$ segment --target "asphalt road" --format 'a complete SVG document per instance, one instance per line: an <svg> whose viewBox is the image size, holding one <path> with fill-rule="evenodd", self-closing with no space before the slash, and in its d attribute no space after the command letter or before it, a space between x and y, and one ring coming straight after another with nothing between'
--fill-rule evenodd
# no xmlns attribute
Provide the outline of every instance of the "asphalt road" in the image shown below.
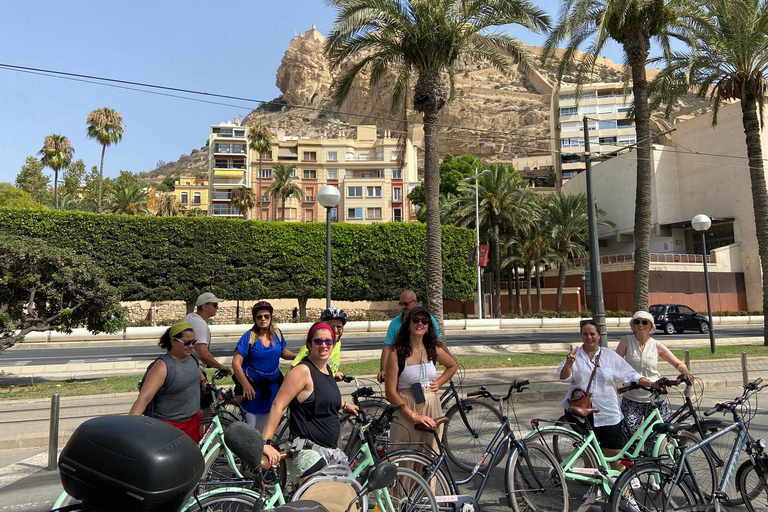
<svg viewBox="0 0 768 512"><path fill-rule="evenodd" d="M154 341L138 342L130 346L123 343L98 342L70 344L66 343L48 344L45 348L22 344L3 352L0 362L0 366L49 365L59 364L151 360L158 356L158 349ZM562 330L511 331L486 333L474 332L450 333L448 337L450 346L461 346L465 347L502 344L511 344L520 345L549 342L558 343L579 343L578 333ZM343 346L345 350L364 350L380 346L384 338L383 332L372 335L348 335L343 338ZM715 331L715 338L723 338L763 336L763 329L759 326L726 326ZM231 356L237 338L226 338L214 340L212 347L213 354L218 357ZM688 348L708 345L709 339L707 334L687 333L672 335L669 339L690 341ZM625 328L609 329L609 339L615 340L630 332ZM299 348L303 341L296 336L288 336L288 348ZM659 335L659 339L667 339L667 335Z"/></svg>

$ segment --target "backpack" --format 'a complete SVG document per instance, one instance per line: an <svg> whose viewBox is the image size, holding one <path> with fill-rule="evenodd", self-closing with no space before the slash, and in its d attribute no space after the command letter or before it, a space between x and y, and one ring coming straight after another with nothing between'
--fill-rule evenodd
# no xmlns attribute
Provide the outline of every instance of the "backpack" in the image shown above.
<svg viewBox="0 0 768 512"><path fill-rule="evenodd" d="M138 390L141 390L148 373L153 366L157 361L162 359L165 363L167 368L167 373L164 382L153 398L148 404L142 414L143 416L154 417L155 407L155 402L159 395L171 386L176 376L176 361L170 353L166 353L153 361L147 368L144 375L138 384ZM193 351L190 356L199 364L197 357Z"/></svg>
<svg viewBox="0 0 768 512"><path fill-rule="evenodd" d="M398 375L399 377L402 373L405 367L405 362L406 358L402 356L398 353L397 357L398 361ZM435 358L430 361L434 364L438 363L437 362L436 355L435 353Z"/></svg>

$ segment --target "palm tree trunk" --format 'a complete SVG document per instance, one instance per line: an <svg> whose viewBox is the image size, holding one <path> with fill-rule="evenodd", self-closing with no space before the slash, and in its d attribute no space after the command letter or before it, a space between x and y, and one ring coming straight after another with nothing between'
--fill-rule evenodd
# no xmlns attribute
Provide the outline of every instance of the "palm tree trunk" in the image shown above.
<svg viewBox="0 0 768 512"><path fill-rule="evenodd" d="M286 196L284 195L283 194L281 203L282 207L281 216L281 221L285 222L285 206Z"/></svg>
<svg viewBox="0 0 768 512"><path fill-rule="evenodd" d="M535 267L535 282L537 293L537 300L538 312L542 311L543 307L542 306L541 281L541 266L538 262Z"/></svg>
<svg viewBox="0 0 768 512"><path fill-rule="evenodd" d="M54 200L55 210L59 210L58 189L58 177L59 169L53 169L54 171Z"/></svg>
<svg viewBox="0 0 768 512"><path fill-rule="evenodd" d="M566 279L566 262L562 261L559 268L558 278L557 299L557 303L556 308L558 317L562 317L562 299L564 287Z"/></svg>
<svg viewBox="0 0 768 512"><path fill-rule="evenodd" d="M517 315L523 315L522 303L522 299L520 287L520 281L519 270L517 264L515 264L513 269L515 282L514 284L515 288L516 301L517 305Z"/></svg>
<svg viewBox="0 0 768 512"><path fill-rule="evenodd" d="M527 294L527 313L532 314L531 288L531 275L532 265L530 261L526 261L525 268L524 267L525 274Z"/></svg>
<svg viewBox="0 0 768 512"><path fill-rule="evenodd" d="M102 193L103 171L103 165L106 147L106 145L103 145L102 148L101 161L100 166L98 186L97 214L102 212Z"/></svg>
<svg viewBox="0 0 768 512"><path fill-rule="evenodd" d="M443 283L441 235L440 227L439 192L440 181L439 168L438 139L438 109L430 108L424 111L423 119L424 123L425 171L426 219L426 236L427 295L431 313L435 318L442 331L443 327Z"/></svg>
<svg viewBox="0 0 768 512"><path fill-rule="evenodd" d="M632 73L635 112L637 165L634 236L635 248L634 279L634 311L647 310L649 298L649 284L650 242L652 223L652 177L650 123L645 65L649 54L650 42L644 38L636 39L631 38L623 44Z"/></svg>
<svg viewBox="0 0 768 512"><path fill-rule="evenodd" d="M501 261L499 235L499 225L492 216L491 221L493 226L491 240L491 250L493 251L494 269L493 268L494 276L494 317L498 319L502 317L501 310Z"/></svg>
<svg viewBox="0 0 768 512"><path fill-rule="evenodd" d="M742 118L746 141L750 170L751 188L757 240L762 272L762 286L764 325L764 345L768 345L768 220L768 192L765 175L760 136L760 123L757 112L757 98L749 87L745 98L742 102Z"/></svg>
<svg viewBox="0 0 768 512"><path fill-rule="evenodd" d="M515 306L514 297L512 293L513 287L513 270L511 265L507 267L507 285L509 308L509 313L516 314Z"/></svg>
<svg viewBox="0 0 768 512"><path fill-rule="evenodd" d="M259 163L258 186L258 220L262 220L262 155L259 151Z"/></svg>

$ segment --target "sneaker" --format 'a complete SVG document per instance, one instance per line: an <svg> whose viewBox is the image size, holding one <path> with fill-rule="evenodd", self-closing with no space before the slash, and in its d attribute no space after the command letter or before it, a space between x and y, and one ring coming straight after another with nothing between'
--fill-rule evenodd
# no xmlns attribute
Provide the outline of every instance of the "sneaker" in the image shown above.
<svg viewBox="0 0 768 512"><path fill-rule="evenodd" d="M638 489L642 487L640 480L636 477L631 480L630 485L632 489Z"/></svg>
<svg viewBox="0 0 768 512"><path fill-rule="evenodd" d="M624 512L642 512L640 507L636 501L631 495L626 497L622 498L620 505L620 510Z"/></svg>

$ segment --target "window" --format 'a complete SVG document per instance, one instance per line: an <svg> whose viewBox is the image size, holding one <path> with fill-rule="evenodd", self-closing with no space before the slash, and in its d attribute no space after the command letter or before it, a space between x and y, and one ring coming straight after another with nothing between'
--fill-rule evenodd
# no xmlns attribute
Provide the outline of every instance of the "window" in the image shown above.
<svg viewBox="0 0 768 512"><path fill-rule="evenodd" d="M317 179L317 171L315 170L305 170L307 169L303 170L303 179Z"/></svg>
<svg viewBox="0 0 768 512"><path fill-rule="evenodd" d="M598 105L598 114L607 114L614 113L615 106L613 105Z"/></svg>
<svg viewBox="0 0 768 512"><path fill-rule="evenodd" d="M686 306L678 306L678 312L682 314L691 315L695 313L692 309Z"/></svg>
<svg viewBox="0 0 768 512"><path fill-rule="evenodd" d="M315 151L304 151L303 154L303 161L316 161L317 159L317 155Z"/></svg>
<svg viewBox="0 0 768 512"><path fill-rule="evenodd" d="M400 157L400 152L398 151L392 151L391 154L391 160L394 161L398 160Z"/></svg>
<svg viewBox="0 0 768 512"><path fill-rule="evenodd" d="M585 115L596 114L597 112L597 106L595 105L591 105L587 106L583 106L578 109L579 114L581 115Z"/></svg>
<svg viewBox="0 0 768 512"><path fill-rule="evenodd" d="M621 119L617 121L617 127L620 128L629 128L633 127L633 125L632 120L628 119Z"/></svg>
<svg viewBox="0 0 768 512"><path fill-rule="evenodd" d="M382 170L378 170L375 172L376 176L376 177L380 178L384 178L385 176L385 172L382 168Z"/></svg>
<svg viewBox="0 0 768 512"><path fill-rule="evenodd" d="M216 200L229 200L230 198L230 192L228 191L222 191L214 190L213 193L213 199Z"/></svg>
<svg viewBox="0 0 768 512"><path fill-rule="evenodd" d="M402 201L402 188L397 187L393 189L393 201Z"/></svg>
<svg viewBox="0 0 768 512"><path fill-rule="evenodd" d="M348 197L362 197L362 186L358 186L354 187L348 187L347 196Z"/></svg>
<svg viewBox="0 0 768 512"><path fill-rule="evenodd" d="M617 139L616 137L600 137L599 140L599 144L602 145L616 145Z"/></svg>
<svg viewBox="0 0 768 512"><path fill-rule="evenodd" d="M298 169L294 168L293 168L291 172L291 177L297 178L298 176Z"/></svg>
<svg viewBox="0 0 768 512"><path fill-rule="evenodd" d="M336 169L331 169L327 170L327 179L330 180L337 180L338 178L338 170Z"/></svg>
<svg viewBox="0 0 768 512"><path fill-rule="evenodd" d="M243 129L234 129L233 131L234 137L239 138L245 138L245 130Z"/></svg>
<svg viewBox="0 0 768 512"><path fill-rule="evenodd" d="M193 195L193 203L196 204L200 204L201 202L201 193L199 192L195 192Z"/></svg>
<svg viewBox="0 0 768 512"><path fill-rule="evenodd" d="M186 181L185 184L186 186L190 186L190 182L188 181Z"/></svg>
<svg viewBox="0 0 768 512"><path fill-rule="evenodd" d="M261 172L261 178L271 178L272 176L272 169L262 169Z"/></svg>
<svg viewBox="0 0 768 512"><path fill-rule="evenodd" d="M618 106L617 109L618 113L626 113L631 109L631 105L620 105L622 106Z"/></svg>
<svg viewBox="0 0 768 512"><path fill-rule="evenodd" d="M376 155L376 160L379 161L383 161L384 159L384 153L382 152L377 152Z"/></svg>
<svg viewBox="0 0 768 512"><path fill-rule="evenodd" d="M366 187L366 196L369 197L381 197L382 193L382 188L379 186L368 186L370 187Z"/></svg>
<svg viewBox="0 0 768 512"><path fill-rule="evenodd" d="M345 177L348 178L353 178L353 171L351 170L346 170L345 173Z"/></svg>
<svg viewBox="0 0 768 512"><path fill-rule="evenodd" d="M380 208L367 208L367 210L366 214L368 219L380 220L382 217L382 209Z"/></svg>
<svg viewBox="0 0 768 512"><path fill-rule="evenodd" d="M616 129L617 127L617 121L615 120L600 120L599 123L599 129L602 130Z"/></svg>
<svg viewBox="0 0 768 512"><path fill-rule="evenodd" d="M338 207L335 207L330 210L331 221L333 222L337 222L338 220Z"/></svg>
<svg viewBox="0 0 768 512"><path fill-rule="evenodd" d="M328 152L327 153L327 161L336 161L338 160L338 156L337 151L330 151Z"/></svg>
<svg viewBox="0 0 768 512"><path fill-rule="evenodd" d="M621 136L619 137L618 138L618 145L622 146L631 145L636 143L636 136Z"/></svg>
<svg viewBox="0 0 768 512"><path fill-rule="evenodd" d="M307 187L305 190L305 201L315 201L316 199L314 193L314 187Z"/></svg>
<svg viewBox="0 0 768 512"><path fill-rule="evenodd" d="M580 147L584 145L584 139L577 137L570 138L562 138L561 143L562 148L576 147Z"/></svg>
<svg viewBox="0 0 768 512"><path fill-rule="evenodd" d="M570 116L577 115L578 111L577 107L563 107L561 108L560 109L560 116Z"/></svg>
<svg viewBox="0 0 768 512"><path fill-rule="evenodd" d="M351 161L355 160L355 156L354 152L346 152L346 153L345 157L346 161Z"/></svg>
<svg viewBox="0 0 768 512"><path fill-rule="evenodd" d="M400 208L394 208L393 211L393 221L397 222L401 222L403 220L402 217L402 209Z"/></svg>
<svg viewBox="0 0 768 512"><path fill-rule="evenodd" d="M314 222L314 210L312 209L305 209L304 212L304 221L307 222Z"/></svg>
<svg viewBox="0 0 768 512"><path fill-rule="evenodd" d="M347 218L350 219L362 219L363 217L363 213L362 208L348 208L347 211Z"/></svg>
<svg viewBox="0 0 768 512"><path fill-rule="evenodd" d="M188 193L186 192L182 192L181 195L181 202L182 204L186 204L189 202L188 199Z"/></svg>
<svg viewBox="0 0 768 512"><path fill-rule="evenodd" d="M573 94L564 94L560 96L560 101L564 101L562 102L569 101L574 101L575 99L575 95Z"/></svg>
<svg viewBox="0 0 768 512"><path fill-rule="evenodd" d="M260 156L261 156L262 160L272 160L272 151L267 151L269 152L261 153Z"/></svg>
<svg viewBox="0 0 768 512"><path fill-rule="evenodd" d="M371 159L370 155L366 153L361 153L363 154L358 155L359 160L362 161L370 161Z"/></svg>
<svg viewBox="0 0 768 512"><path fill-rule="evenodd" d="M282 219L282 214L284 211L284 217L287 221L289 219L293 220L297 219L297 209L295 208L287 208L283 209L280 209L281 213L281 217Z"/></svg>
<svg viewBox="0 0 768 512"><path fill-rule="evenodd" d="M362 172L360 175L361 178L372 178L373 176L373 174L369 172Z"/></svg>
<svg viewBox="0 0 768 512"><path fill-rule="evenodd" d="M581 130L583 126L583 124L578 122L563 122L565 123L561 123L561 131L574 131Z"/></svg>
<svg viewBox="0 0 768 512"><path fill-rule="evenodd" d="M269 202L270 200L270 196L268 195L262 195L261 200L262 203Z"/></svg>
<svg viewBox="0 0 768 512"><path fill-rule="evenodd" d="M393 169L392 172L392 179L402 179L402 170L400 169Z"/></svg>
<svg viewBox="0 0 768 512"><path fill-rule="evenodd" d="M597 121L589 120L588 121L588 130L592 131L597 129L598 125ZM582 123L577 123L579 124L579 128L583 133L583 121Z"/></svg>
<svg viewBox="0 0 768 512"><path fill-rule="evenodd" d="M227 215L228 211L228 205L224 204L213 204L213 214L216 215Z"/></svg>

